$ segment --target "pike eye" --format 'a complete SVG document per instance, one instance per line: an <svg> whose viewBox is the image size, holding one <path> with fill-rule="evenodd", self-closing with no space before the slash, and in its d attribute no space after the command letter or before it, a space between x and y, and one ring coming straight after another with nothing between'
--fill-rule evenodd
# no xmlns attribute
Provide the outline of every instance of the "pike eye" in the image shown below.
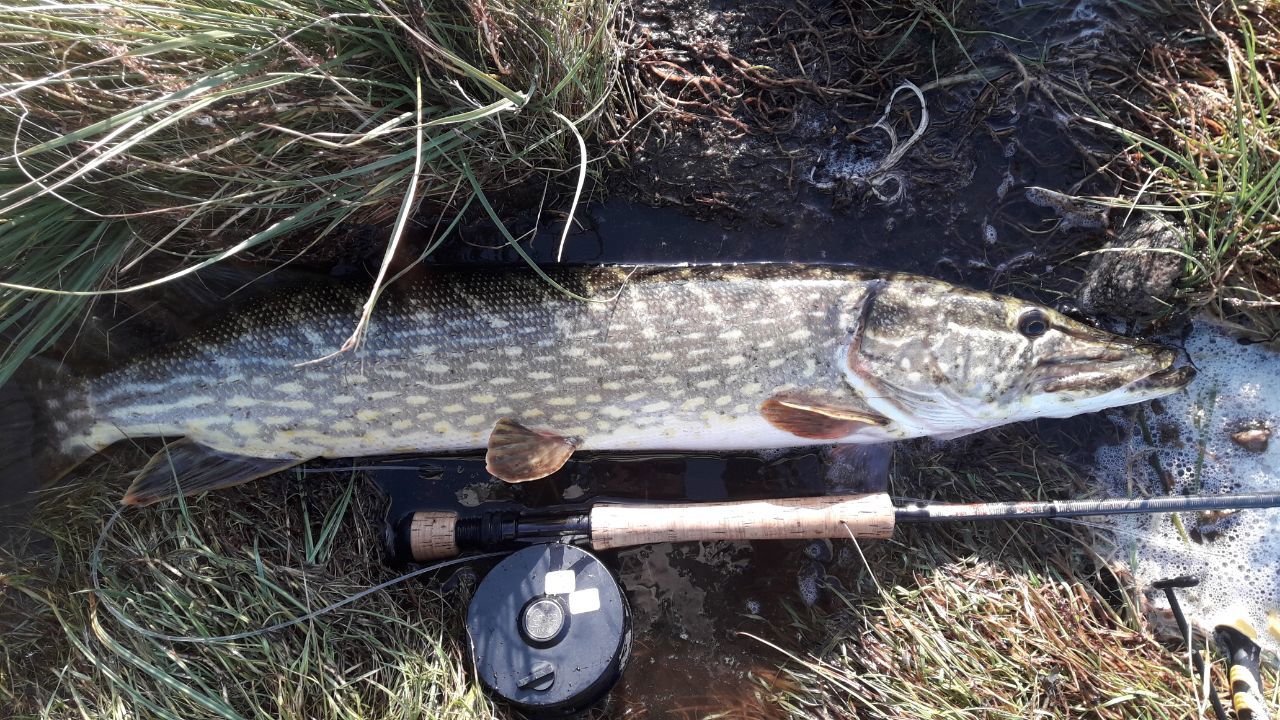
<svg viewBox="0 0 1280 720"><path fill-rule="evenodd" d="M1043 335L1048 330L1048 323L1047 319L1041 311L1034 309L1024 312L1018 321L1018 331L1026 337L1033 338Z"/></svg>

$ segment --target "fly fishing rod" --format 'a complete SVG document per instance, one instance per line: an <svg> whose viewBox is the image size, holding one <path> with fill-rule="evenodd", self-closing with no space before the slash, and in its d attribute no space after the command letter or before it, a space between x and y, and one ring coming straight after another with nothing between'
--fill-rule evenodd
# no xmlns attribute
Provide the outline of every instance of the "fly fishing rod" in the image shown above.
<svg viewBox="0 0 1280 720"><path fill-rule="evenodd" d="M898 523L1012 520L1083 516L1280 507L1280 492L1212 496L1176 496L1159 498L962 504L917 502L895 503L887 493L720 502L672 503L597 501L592 504L534 509L507 504L465 512L423 511L407 516L395 532L398 557L426 563L475 551L514 551L486 573L468 604L466 624L476 676L494 694L533 717L564 716L581 710L600 700L620 678L630 653L630 612L624 592L608 567L582 545L601 550L664 542L836 538L889 538Z"/></svg>
<svg viewBox="0 0 1280 720"><path fill-rule="evenodd" d="M896 524L1044 519L1088 516L1232 510L1280 507L1280 491L1225 495L1195 495L1121 499L973 503L895 502L887 493L718 502L666 503L600 501L591 505L538 509L504 508L463 515L450 511L419 511L404 519L397 534L398 556L422 563L472 551L487 551L548 542L584 543L597 551L652 543L693 541L846 538L884 539L892 536Z"/></svg>

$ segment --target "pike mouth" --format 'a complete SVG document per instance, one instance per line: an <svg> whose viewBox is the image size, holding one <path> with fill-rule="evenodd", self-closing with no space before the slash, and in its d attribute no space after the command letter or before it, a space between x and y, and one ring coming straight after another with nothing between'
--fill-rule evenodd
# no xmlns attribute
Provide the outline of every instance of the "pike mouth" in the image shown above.
<svg viewBox="0 0 1280 720"><path fill-rule="evenodd" d="M1190 383L1196 376L1196 370L1189 365L1175 366L1170 366L1155 372L1129 385L1128 389L1141 392L1152 391L1166 391L1171 392L1180 389Z"/></svg>
<svg viewBox="0 0 1280 720"><path fill-rule="evenodd" d="M1135 394L1167 394L1182 388L1194 379L1196 372L1190 365L1176 365L1181 354L1173 348L1161 348L1153 354L1159 369L1133 379L1133 362L1138 359L1127 353L1112 351L1086 358L1067 358L1045 363L1042 367L1047 371L1042 380L1045 392L1084 391L1103 393L1119 390ZM1107 363L1118 363L1120 367L1108 368ZM1124 365L1130 366L1126 372Z"/></svg>

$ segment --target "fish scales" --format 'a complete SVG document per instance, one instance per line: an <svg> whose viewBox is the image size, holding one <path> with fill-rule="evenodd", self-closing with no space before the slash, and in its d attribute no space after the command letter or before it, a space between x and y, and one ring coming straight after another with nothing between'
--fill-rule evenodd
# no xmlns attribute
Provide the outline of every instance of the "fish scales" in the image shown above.
<svg viewBox="0 0 1280 720"><path fill-rule="evenodd" d="M117 440L152 436L178 438L140 472L127 501L148 502L173 493L175 477L187 473L186 490L231 485L311 458L486 449L489 471L512 482L542 477L558 468L576 450L743 450L838 442L866 443L922 436L951 437L1022 419L1071 415L1169 394L1189 382L1194 371L1175 365L1175 350L1094 329L1027 301L956 287L933 279L832 265L744 264L740 265L556 267L544 278L528 270L487 267L433 270L414 285L385 292L359 345L342 353L368 290L327 284L271 299L101 377L55 382L47 375L35 383L34 415L58 440L42 454L43 474L55 476Z"/></svg>
<svg viewBox="0 0 1280 720"><path fill-rule="evenodd" d="M349 456L402 451L451 451L484 446L490 427L502 416L521 418L584 437L583 449L757 448L764 438L734 430L773 434L755 410L768 394L800 385L835 390L843 383L832 354L813 353L812 336L822 332L834 346L839 297L850 289L819 274L794 272L773 275L716 273L692 283L699 273L685 267L629 277L627 267L592 270L580 278L560 272L557 279L594 296L598 302L577 301L530 274L483 270L413 288L403 305L381 304L359 349L316 363L345 342L364 297L356 289L328 288L266 304L229 324L100 380L105 392L92 400L105 419L96 432L190 437L218 450L279 457Z"/></svg>

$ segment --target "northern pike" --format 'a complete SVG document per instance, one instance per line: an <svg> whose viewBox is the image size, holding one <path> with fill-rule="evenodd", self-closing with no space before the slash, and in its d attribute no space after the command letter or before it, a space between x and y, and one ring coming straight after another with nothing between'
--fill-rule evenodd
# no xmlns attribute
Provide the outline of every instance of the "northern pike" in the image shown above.
<svg viewBox="0 0 1280 720"><path fill-rule="evenodd" d="M351 331L367 292L355 287L325 285L269 299L186 339L91 379L42 372L24 387L40 476L55 477L123 438L166 437L171 442L138 473L123 502L140 504L244 482L315 458L485 450L489 472L512 483L545 477L560 468L575 450L747 450L836 443L874 443L924 436L950 438L1033 417L1063 417L1151 399L1179 390L1195 376L1174 349L1100 331L1039 305L912 275L880 273L838 265L733 264L729 265L557 267L547 271L554 284L528 270L492 267L440 270L378 304L362 345L334 355Z"/></svg>

